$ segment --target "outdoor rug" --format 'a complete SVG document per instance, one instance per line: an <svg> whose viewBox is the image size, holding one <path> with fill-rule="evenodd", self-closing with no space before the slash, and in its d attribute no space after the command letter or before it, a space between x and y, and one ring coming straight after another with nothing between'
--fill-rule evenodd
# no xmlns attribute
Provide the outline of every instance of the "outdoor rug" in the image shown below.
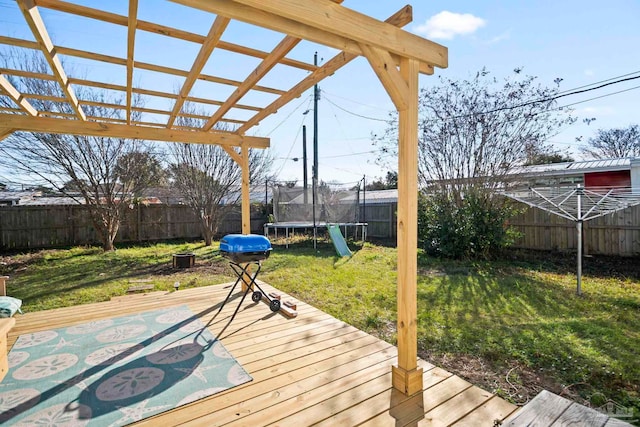
<svg viewBox="0 0 640 427"><path fill-rule="evenodd" d="M121 426L158 414L247 382L253 380L205 326L185 305L123 317L101 320L75 326L20 336L9 354L9 372L0 384L0 425Z"/></svg>

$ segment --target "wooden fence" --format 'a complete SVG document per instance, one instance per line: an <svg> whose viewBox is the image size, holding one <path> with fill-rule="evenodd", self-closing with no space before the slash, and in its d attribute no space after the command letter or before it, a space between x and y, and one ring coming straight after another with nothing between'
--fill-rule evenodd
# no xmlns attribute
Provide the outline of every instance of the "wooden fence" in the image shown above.
<svg viewBox="0 0 640 427"><path fill-rule="evenodd" d="M640 206L636 206L602 217L591 220L583 223L583 249L585 254L593 254L627 256L635 256L640 255ZM517 240L515 247L528 249L547 250L573 251L577 250L576 223L536 208L524 207L524 212L512 219L510 223L522 236ZM361 217L369 224L367 235L374 238L395 239L397 235L396 213L397 209L397 203L367 205L365 213L361 206Z"/></svg>
<svg viewBox="0 0 640 427"><path fill-rule="evenodd" d="M99 240L90 222L85 206L26 206L0 207L0 250L42 248L94 244L98 244ZM174 239L198 239L201 235L199 224L191 209L183 205L151 205L136 207L130 210L122 224L116 242L138 242ZM583 247L585 254L599 254L629 256L640 255L640 205L583 223ZM519 248L543 250L576 250L576 223L534 208L528 208L509 222L523 235L514 245ZM360 218L369 224L367 233L368 237L394 240L397 236L396 203L366 205L366 210L361 206ZM241 217L239 208L234 208L225 218L219 230L220 235L241 231ZM252 232L262 234L265 220L262 206L252 206L251 219Z"/></svg>
<svg viewBox="0 0 640 427"><path fill-rule="evenodd" d="M90 221L86 206L79 205L55 206L24 206L0 207L0 250L27 249L81 245L100 244L99 239ZM139 242L175 239L196 239L201 237L200 225L192 210L184 205L139 205L127 211L127 215L122 222L115 242ZM234 207L225 216L219 230L219 235L241 232L241 215L239 207ZM251 232L261 233L265 220L262 207L252 207L251 216Z"/></svg>
<svg viewBox="0 0 640 427"><path fill-rule="evenodd" d="M631 256L640 255L640 206L635 206L601 217L583 223L583 250L585 254L593 254ZM523 235L516 243L516 247L531 249L548 250L577 250L576 222L571 221L536 208L527 208L522 214L513 218L509 223Z"/></svg>
<svg viewBox="0 0 640 427"><path fill-rule="evenodd" d="M394 203L372 204L364 206L360 205L360 221L368 223L367 232L368 237L384 239L395 239L397 236L397 219L396 215L397 211L397 203L393 202Z"/></svg>

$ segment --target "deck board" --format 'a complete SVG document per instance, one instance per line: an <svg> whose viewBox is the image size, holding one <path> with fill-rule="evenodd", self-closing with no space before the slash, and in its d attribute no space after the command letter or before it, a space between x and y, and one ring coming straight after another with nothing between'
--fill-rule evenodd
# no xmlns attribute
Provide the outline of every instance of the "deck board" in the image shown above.
<svg viewBox="0 0 640 427"><path fill-rule="evenodd" d="M297 306L298 317L291 318L269 312L267 305L246 299L233 322L228 324L231 315L240 301L239 293L217 314L221 301L227 296L231 283L207 287L182 289L176 292L156 292L115 297L112 301L25 314L16 318L16 326L9 335L9 347L22 334L64 327L96 320L180 305L189 307L253 377L253 381L181 407L137 422L135 426L180 425L196 426L237 425L291 425L304 426L316 423L323 425L413 425L422 418L421 425L444 425L459 420L459 425L474 425L474 420L502 420L515 410L515 406L478 388L442 369L420 360L419 364L424 370L424 392L408 398L391 388L391 366L396 363L396 348L299 300ZM261 283L265 291L283 293L268 285Z"/></svg>
<svg viewBox="0 0 640 427"><path fill-rule="evenodd" d="M514 413L506 419L503 425L510 426L534 425L544 427L576 426L593 427L611 426L622 427L632 427L629 423L610 417L595 410L579 404L545 390L543 390L526 405Z"/></svg>

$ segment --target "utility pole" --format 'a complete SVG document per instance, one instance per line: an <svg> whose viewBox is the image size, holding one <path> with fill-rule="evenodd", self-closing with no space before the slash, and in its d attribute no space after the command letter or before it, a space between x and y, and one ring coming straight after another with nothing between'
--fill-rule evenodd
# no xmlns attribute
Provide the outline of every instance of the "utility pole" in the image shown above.
<svg viewBox="0 0 640 427"><path fill-rule="evenodd" d="M317 243L317 229L316 206L318 202L317 196L318 176L318 111L319 89L317 83L314 86L314 136L313 134L314 157L312 185L313 199L313 216L314 238L314 249L316 249ZM317 52L314 53L314 66L317 66Z"/></svg>
<svg viewBox="0 0 640 427"><path fill-rule="evenodd" d="M306 125L303 125L302 131L303 151L303 177L304 199L304 205L308 204L308 196L307 191L308 187L307 164L307 154L306 131Z"/></svg>

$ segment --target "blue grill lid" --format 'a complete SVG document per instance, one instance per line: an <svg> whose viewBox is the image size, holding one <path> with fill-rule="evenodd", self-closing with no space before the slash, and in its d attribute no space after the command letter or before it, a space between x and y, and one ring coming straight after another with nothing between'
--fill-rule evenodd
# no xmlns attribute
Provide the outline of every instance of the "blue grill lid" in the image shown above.
<svg viewBox="0 0 640 427"><path fill-rule="evenodd" d="M248 253L263 252L271 250L271 243L265 236L253 234L244 235L240 234L230 234L222 237L220 244L220 251L228 253Z"/></svg>

